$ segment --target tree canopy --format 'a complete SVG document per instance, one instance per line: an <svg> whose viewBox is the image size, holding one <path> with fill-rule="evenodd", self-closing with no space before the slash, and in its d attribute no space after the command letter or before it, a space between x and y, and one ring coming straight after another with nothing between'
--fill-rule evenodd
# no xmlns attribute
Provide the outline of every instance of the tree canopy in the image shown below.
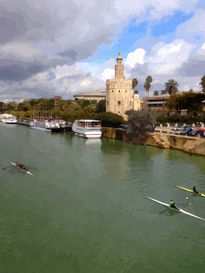
<svg viewBox="0 0 205 273"><path fill-rule="evenodd" d="M153 80L151 76L147 76L147 77L145 81L144 87L149 97L149 90L151 86L151 83Z"/></svg>
<svg viewBox="0 0 205 273"><path fill-rule="evenodd" d="M167 101L166 103L166 107L170 110L176 110L179 115L181 111L183 109L187 110L187 113L194 116L198 116L197 115L202 113L202 102L205 98L205 94L193 92L185 92L181 94L178 94L180 93L171 96Z"/></svg>
<svg viewBox="0 0 205 273"><path fill-rule="evenodd" d="M132 88L135 89L135 88L138 84L138 80L135 78L133 79L132 80Z"/></svg>
<svg viewBox="0 0 205 273"><path fill-rule="evenodd" d="M202 88L202 90L205 94L205 74L201 79L200 84Z"/></svg>
<svg viewBox="0 0 205 273"><path fill-rule="evenodd" d="M170 94L171 95L176 94L178 91L178 84L174 79L170 79L172 80L168 80L165 84L164 83L166 92Z"/></svg>

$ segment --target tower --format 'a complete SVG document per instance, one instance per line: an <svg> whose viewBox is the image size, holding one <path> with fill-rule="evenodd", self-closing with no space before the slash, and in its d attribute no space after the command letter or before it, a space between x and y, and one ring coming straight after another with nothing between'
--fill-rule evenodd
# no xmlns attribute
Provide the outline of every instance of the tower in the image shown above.
<svg viewBox="0 0 205 273"><path fill-rule="evenodd" d="M117 64L115 66L115 78L106 80L106 112L112 112L116 114L121 115L126 121L128 117L125 113L125 112L130 110L133 109L133 96L132 81L131 79L127 80L125 80L124 73L124 66L122 62L123 60L120 54L119 54L116 60Z"/></svg>

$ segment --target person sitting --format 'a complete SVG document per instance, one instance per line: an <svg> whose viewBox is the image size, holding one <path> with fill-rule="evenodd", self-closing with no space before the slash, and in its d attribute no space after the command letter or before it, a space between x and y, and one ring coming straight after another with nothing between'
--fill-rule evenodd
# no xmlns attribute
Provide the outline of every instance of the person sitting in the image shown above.
<svg viewBox="0 0 205 273"><path fill-rule="evenodd" d="M195 186L193 186L193 189L192 189L194 193L199 194L199 192L197 191Z"/></svg>
<svg viewBox="0 0 205 273"><path fill-rule="evenodd" d="M175 202L171 199L169 204L171 208L177 209L177 210L179 209L175 206Z"/></svg>

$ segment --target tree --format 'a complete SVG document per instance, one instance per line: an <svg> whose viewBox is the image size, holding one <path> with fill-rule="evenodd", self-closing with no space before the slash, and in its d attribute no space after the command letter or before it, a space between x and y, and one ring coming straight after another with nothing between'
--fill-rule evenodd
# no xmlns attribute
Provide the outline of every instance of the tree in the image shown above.
<svg viewBox="0 0 205 273"><path fill-rule="evenodd" d="M202 90L205 94L205 74L201 79L200 86L201 84Z"/></svg>
<svg viewBox="0 0 205 273"><path fill-rule="evenodd" d="M154 96L158 96L159 95L158 91L154 91Z"/></svg>
<svg viewBox="0 0 205 273"><path fill-rule="evenodd" d="M111 112L104 112L106 113L101 113L97 114L97 117L96 118L102 121L102 126L109 127L120 127L120 126L124 121L123 117L118 115Z"/></svg>
<svg viewBox="0 0 205 273"><path fill-rule="evenodd" d="M175 94L176 95L169 96L171 97L167 100L165 105L169 110L174 111L176 110L178 114L180 114L182 109L185 109L184 101L183 99L183 95L179 95Z"/></svg>
<svg viewBox="0 0 205 273"><path fill-rule="evenodd" d="M169 92L170 96L177 93L178 91L178 84L174 79L170 79L172 80L169 80L164 84L167 92L168 94Z"/></svg>
<svg viewBox="0 0 205 273"><path fill-rule="evenodd" d="M100 100L97 104L96 111L97 113L102 112L106 112L106 100Z"/></svg>
<svg viewBox="0 0 205 273"><path fill-rule="evenodd" d="M142 110L138 111L132 111L128 118L128 131L127 129L128 135L128 139L132 141L136 141L141 144L150 131L152 131L153 127L156 123L156 116L155 112L153 112L146 110Z"/></svg>
<svg viewBox="0 0 205 273"><path fill-rule="evenodd" d="M132 80L132 87L134 90L137 85L138 83L138 80L135 78L133 79Z"/></svg>
<svg viewBox="0 0 205 273"><path fill-rule="evenodd" d="M179 115L182 109L186 109L189 115L196 116L202 112L202 102L205 98L205 94L198 93L192 92L185 92L182 94L177 94L173 95L168 99L166 103L166 107L171 110L176 110Z"/></svg>
<svg viewBox="0 0 205 273"><path fill-rule="evenodd" d="M146 80L145 81L144 87L147 93L148 98L149 96L149 90L151 86L152 78L151 76L147 76Z"/></svg>

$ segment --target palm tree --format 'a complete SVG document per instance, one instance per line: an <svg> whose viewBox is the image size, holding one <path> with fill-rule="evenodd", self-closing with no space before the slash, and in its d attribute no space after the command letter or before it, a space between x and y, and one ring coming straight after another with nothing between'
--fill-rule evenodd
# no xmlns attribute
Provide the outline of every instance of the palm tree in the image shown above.
<svg viewBox="0 0 205 273"><path fill-rule="evenodd" d="M147 76L146 80L145 81L144 87L147 93L147 97L149 98L149 90L151 86L152 78L151 76Z"/></svg>
<svg viewBox="0 0 205 273"><path fill-rule="evenodd" d="M168 80L164 85L165 85L165 88L168 94L169 92L170 96L177 93L178 91L178 84L174 79L170 79L172 80Z"/></svg>
<svg viewBox="0 0 205 273"><path fill-rule="evenodd" d="M135 78L133 79L132 80L132 87L134 90L137 85L138 83L138 80Z"/></svg>
<svg viewBox="0 0 205 273"><path fill-rule="evenodd" d="M200 85L202 86L202 90L205 94L205 74L201 79Z"/></svg>

